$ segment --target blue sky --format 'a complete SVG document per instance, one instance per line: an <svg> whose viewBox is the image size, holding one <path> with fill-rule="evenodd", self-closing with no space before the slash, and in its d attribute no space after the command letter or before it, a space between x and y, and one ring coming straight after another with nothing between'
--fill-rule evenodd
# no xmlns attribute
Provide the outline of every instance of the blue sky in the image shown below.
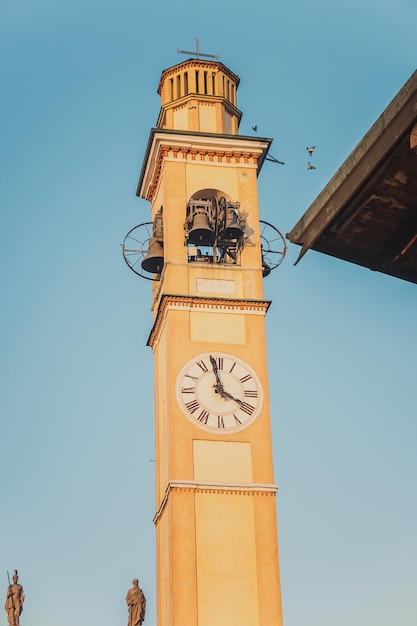
<svg viewBox="0 0 417 626"><path fill-rule="evenodd" d="M152 351L145 345L151 326L150 283L135 276L123 262L120 245L132 226L149 220L149 204L134 195L150 128L156 124L160 103L156 91L161 71L181 61L177 48L191 50L198 35L202 51L220 55L220 60L241 78L237 104L243 112L240 134L251 134L256 123L259 135L274 138L270 153L286 165L265 164L259 179L261 217L285 233L290 230L416 68L416 2L272 0L196 3L192 1L148 3L130 0L4 1L0 10L1 124L1 337L1 477L3 512L0 523L0 594L7 591L7 571L18 567L27 598L21 622L34 626L113 625L128 620L124 598L133 577L138 577L148 599L147 626L155 625L154 497ZM417 288L413 285L311 252L294 268L299 249L291 244L285 262L265 280L265 298L274 301L267 316L273 437L279 525L284 624L288 626L416 625L417 550L415 364ZM308 171L306 145L316 145L313 171Z"/></svg>

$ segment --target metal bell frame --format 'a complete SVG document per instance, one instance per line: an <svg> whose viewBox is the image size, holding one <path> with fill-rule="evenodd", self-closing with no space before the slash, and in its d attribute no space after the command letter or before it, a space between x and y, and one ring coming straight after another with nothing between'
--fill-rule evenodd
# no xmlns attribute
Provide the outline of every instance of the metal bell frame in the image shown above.
<svg viewBox="0 0 417 626"><path fill-rule="evenodd" d="M184 225L185 233L185 245L196 246L196 255L189 255L189 262L199 261L221 263L227 262L226 255L231 259L232 263L236 264L238 253L243 247L245 220L239 216L240 203L227 201L224 195L218 199L214 197L201 199L192 199L187 206L187 217ZM199 247L212 248L212 252L202 254Z"/></svg>
<svg viewBox="0 0 417 626"><path fill-rule="evenodd" d="M159 281L163 265L163 233L162 209L156 214L154 222L146 222L138 225L131 229L126 235L122 244L122 251L125 262L132 271L139 276L148 280L155 281ZM158 266L154 263L160 263L160 271ZM151 276L145 275L151 272Z"/></svg>

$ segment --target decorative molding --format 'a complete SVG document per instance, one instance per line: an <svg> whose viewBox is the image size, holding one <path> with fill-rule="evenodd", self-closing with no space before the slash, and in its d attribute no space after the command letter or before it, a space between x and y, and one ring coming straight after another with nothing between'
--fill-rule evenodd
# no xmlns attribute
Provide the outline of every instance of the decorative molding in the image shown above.
<svg viewBox="0 0 417 626"><path fill-rule="evenodd" d="M151 132L137 188L136 195L152 202L156 195L161 178L161 174L164 161L181 161L185 164L208 164L247 168L254 168L258 175L261 169L272 139L221 134L171 130L166 129L154 128Z"/></svg>
<svg viewBox="0 0 417 626"><path fill-rule="evenodd" d="M181 63L167 69L162 72L157 91L160 95L164 84L164 83L167 78L175 76L193 67L196 67L213 71L214 68L218 69L216 73L222 73L235 83L237 89L240 82L240 78L224 65L220 62L204 60L200 58L198 59L188 59Z"/></svg>
<svg viewBox="0 0 417 626"><path fill-rule="evenodd" d="M168 502L170 495L173 491L185 491L197 493L210 493L228 495L253 496L271 496L275 497L278 490L278 486L274 484L264 483L233 483L211 482L188 480L171 480L168 484L163 498L153 519L155 526L162 516Z"/></svg>
<svg viewBox="0 0 417 626"><path fill-rule="evenodd" d="M196 159L201 162L229 164L238 165L236 164L250 165L257 168L260 156L259 152L243 152L240 150L235 150L213 149L200 148L188 145L170 145L165 144L159 146L152 181L147 190L145 199L152 202L155 197L161 174L163 161L167 160L186 161L195 161Z"/></svg>
<svg viewBox="0 0 417 626"><path fill-rule="evenodd" d="M148 339L147 345L154 349L158 341L163 328L168 311L174 309L181 309L189 311L219 311L243 314L247 313L265 315L269 308L271 301L209 297L176 295L164 294L161 298L153 327Z"/></svg>

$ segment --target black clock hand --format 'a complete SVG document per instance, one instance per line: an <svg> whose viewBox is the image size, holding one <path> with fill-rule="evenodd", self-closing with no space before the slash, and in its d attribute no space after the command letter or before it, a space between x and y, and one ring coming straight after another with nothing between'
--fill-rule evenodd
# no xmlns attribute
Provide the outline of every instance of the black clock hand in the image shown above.
<svg viewBox="0 0 417 626"><path fill-rule="evenodd" d="M219 376L217 364L215 359L211 354L210 356L210 360L216 380L217 385L214 385L215 389L220 393L221 397L225 397L224 394L224 388Z"/></svg>
<svg viewBox="0 0 417 626"><path fill-rule="evenodd" d="M239 404L243 404L242 400L236 398L226 391L223 390L222 396L223 398L227 398L233 400Z"/></svg>

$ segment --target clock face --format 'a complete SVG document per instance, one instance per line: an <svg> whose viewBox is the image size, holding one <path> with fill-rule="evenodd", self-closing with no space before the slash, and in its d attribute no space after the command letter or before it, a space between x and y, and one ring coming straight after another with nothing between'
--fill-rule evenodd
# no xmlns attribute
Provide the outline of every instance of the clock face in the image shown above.
<svg viewBox="0 0 417 626"><path fill-rule="evenodd" d="M254 370L245 362L229 354L213 352L201 354L188 362L183 368L177 377L176 390L177 401L185 416L193 423L207 431L220 433L240 430L246 427L256 419L262 407L263 399L263 392L261 383Z"/></svg>

